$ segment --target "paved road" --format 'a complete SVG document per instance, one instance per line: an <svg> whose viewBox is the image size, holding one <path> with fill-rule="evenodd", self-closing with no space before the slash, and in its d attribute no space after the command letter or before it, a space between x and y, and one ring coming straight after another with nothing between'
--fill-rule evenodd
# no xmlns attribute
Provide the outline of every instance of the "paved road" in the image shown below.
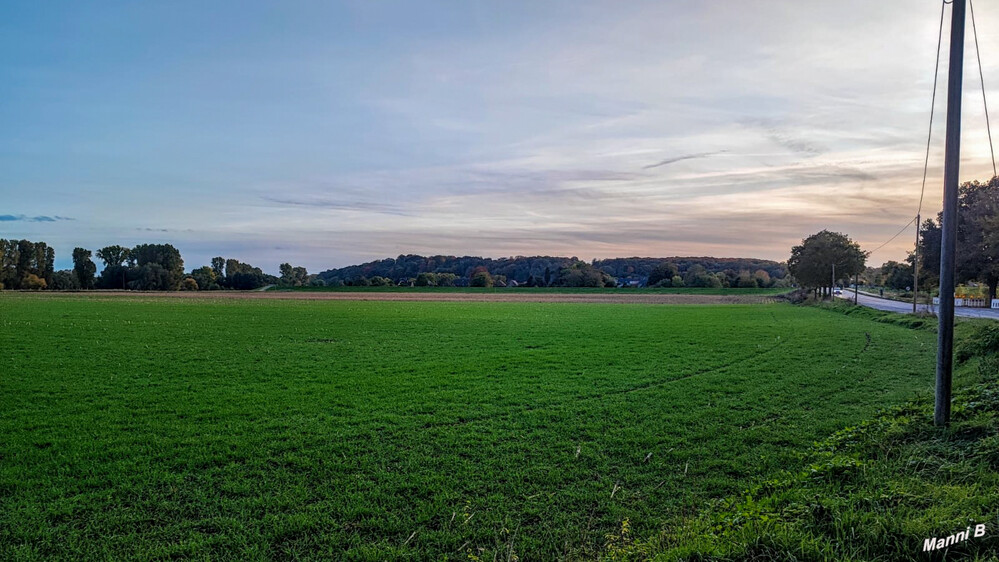
<svg viewBox="0 0 999 562"><path fill-rule="evenodd" d="M859 304L880 310L901 313L912 313L912 304L873 296L861 292L858 297ZM955 315L961 317L999 319L999 310L979 308L955 307ZM853 290L844 290L842 294L838 296L852 302L854 298ZM924 312L936 313L935 308L921 303L918 307L919 312Z"/></svg>

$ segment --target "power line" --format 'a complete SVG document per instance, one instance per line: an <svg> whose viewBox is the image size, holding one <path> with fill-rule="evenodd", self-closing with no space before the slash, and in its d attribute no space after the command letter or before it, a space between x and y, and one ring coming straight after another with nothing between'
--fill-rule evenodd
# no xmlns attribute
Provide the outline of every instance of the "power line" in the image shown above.
<svg viewBox="0 0 999 562"><path fill-rule="evenodd" d="M884 247L891 242L905 231L916 219L915 215L895 234L890 238L882 244L867 254L869 255L873 254Z"/></svg>
<svg viewBox="0 0 999 562"><path fill-rule="evenodd" d="M987 106L986 92L984 84L984 80L982 66L973 6L973 2L969 0L969 5L973 31L977 59L983 98L983 102L985 114L991 156L993 169L993 177L999 175L996 171L996 162L992 139L989 116Z"/></svg>
<svg viewBox="0 0 999 562"><path fill-rule="evenodd" d="M931 146L932 130L935 108L935 103L938 81L940 56L941 48L945 6L949 2L942 2L938 35L938 42L936 52L934 77L928 130L925 155L923 176L919 202L916 215L920 215L924 197L926 181L928 173L928 164Z"/></svg>
<svg viewBox="0 0 999 562"><path fill-rule="evenodd" d="M938 42L936 50L933 87L932 91L930 112L923 172L919 202L916 215L909 220L899 231L875 249L871 251L868 255L874 254L902 234L920 216L924 198L926 182L928 175L928 165L931 147L932 133L935 109L935 103L938 83L939 67L945 11L945 5L952 3L945 0L941 4L940 22L938 32ZM919 224L917 223L915 228L919 229Z"/></svg>

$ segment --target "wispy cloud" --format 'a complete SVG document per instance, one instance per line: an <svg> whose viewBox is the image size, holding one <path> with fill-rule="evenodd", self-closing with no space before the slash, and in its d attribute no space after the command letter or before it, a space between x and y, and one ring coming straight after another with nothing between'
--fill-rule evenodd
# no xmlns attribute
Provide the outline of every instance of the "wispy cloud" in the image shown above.
<svg viewBox="0 0 999 562"><path fill-rule="evenodd" d="M48 222L71 221L76 219L56 215L56 216L41 215L35 216L4 214L6 215L0 215L0 222Z"/></svg>
<svg viewBox="0 0 999 562"><path fill-rule="evenodd" d="M373 202L341 200L317 197L313 198L302 198L267 196L262 196L265 201L282 205L341 211L373 213L406 216L412 214L400 206Z"/></svg>
<svg viewBox="0 0 999 562"><path fill-rule="evenodd" d="M725 150L719 150L719 151L695 153L665 159L654 164L643 166L643 169L650 169L664 166L686 160L698 159L728 152Z"/></svg>

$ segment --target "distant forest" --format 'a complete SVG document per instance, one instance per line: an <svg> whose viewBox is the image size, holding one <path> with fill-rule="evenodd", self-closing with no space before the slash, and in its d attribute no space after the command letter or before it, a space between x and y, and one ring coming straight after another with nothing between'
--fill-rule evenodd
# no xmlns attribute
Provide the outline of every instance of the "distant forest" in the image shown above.
<svg viewBox="0 0 999 562"><path fill-rule="evenodd" d="M324 286L567 287L651 287L760 288L790 286L791 280L784 264L767 260L735 258L689 257L655 258L618 258L586 262L575 257L544 256L499 258L407 255L311 274L305 268L280 263L280 276L267 275L260 268L232 259L214 257L210 264L187 270L179 250L170 244L141 244L131 248L117 245L103 247L95 251L77 247L72 252L73 270L54 270L55 250L44 242L0 239L0 289L41 290L80 290L103 289L146 290L250 290L272 285L281 287ZM104 265L99 270L95 257Z"/></svg>
<svg viewBox="0 0 999 562"><path fill-rule="evenodd" d="M719 287L767 287L790 285L785 264L774 261L748 258L680 257L657 258L639 257L606 259L586 262L574 257L533 256L529 257L491 258L474 257L401 255L394 259L390 258L321 272L317 278L327 285L393 285L504 286L544 286Z"/></svg>

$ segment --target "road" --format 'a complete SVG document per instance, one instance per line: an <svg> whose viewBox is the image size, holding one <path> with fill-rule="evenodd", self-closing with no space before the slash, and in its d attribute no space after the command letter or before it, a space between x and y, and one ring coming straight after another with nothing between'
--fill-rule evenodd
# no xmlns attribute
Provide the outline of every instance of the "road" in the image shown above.
<svg viewBox="0 0 999 562"><path fill-rule="evenodd" d="M912 313L912 304L878 297L861 292L858 296L858 304L881 310L899 313ZM955 307L955 315L961 317L999 319L999 310L994 309L959 307ZM839 297L850 301L854 301L854 292L847 288ZM934 308L921 303L918 307L919 312L935 313Z"/></svg>

